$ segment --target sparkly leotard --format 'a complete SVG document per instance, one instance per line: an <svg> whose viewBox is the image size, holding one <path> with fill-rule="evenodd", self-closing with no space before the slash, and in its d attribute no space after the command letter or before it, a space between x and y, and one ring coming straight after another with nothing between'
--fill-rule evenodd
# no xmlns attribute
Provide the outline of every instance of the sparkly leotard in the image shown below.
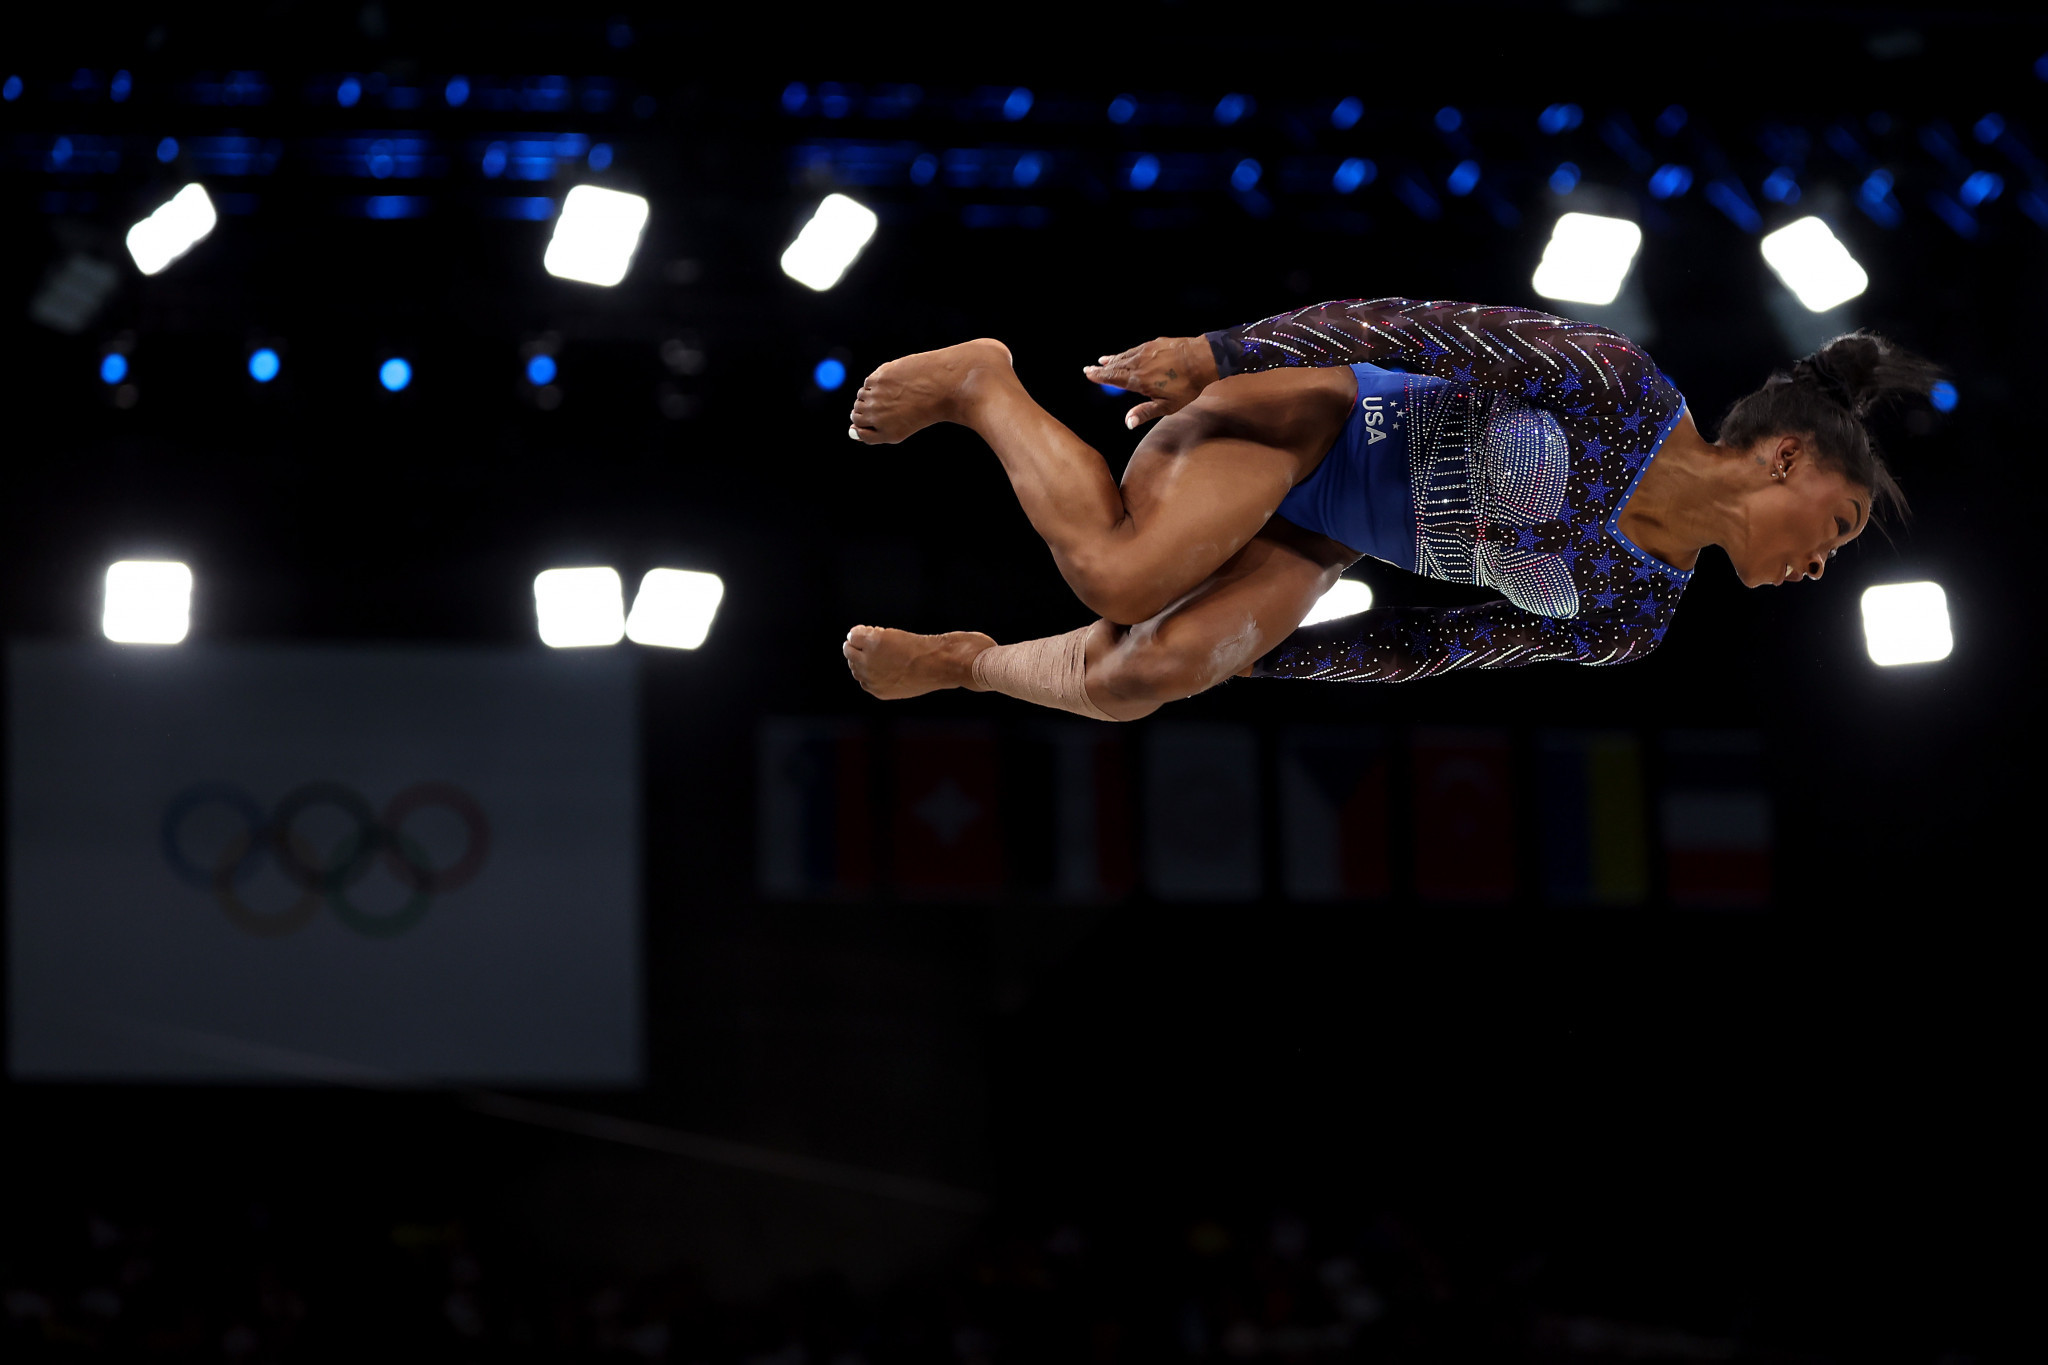
<svg viewBox="0 0 2048 1365"><path fill-rule="evenodd" d="M1464 667L1500 668L1547 661L1611 664L1642 657L1660 644L1690 575L1647 554L1618 531L1618 515L1684 410L1684 398L1644 352L1613 330L1522 308L1385 298L1327 303L1208 336L1221 376L1280 367L1365 363L1415 376L1408 388L1407 447L1414 513L1414 570L1433 578L1494 588L1508 600L1450 609L1384 609L1296 633L1255 666L1255 676L1400 682Z"/></svg>

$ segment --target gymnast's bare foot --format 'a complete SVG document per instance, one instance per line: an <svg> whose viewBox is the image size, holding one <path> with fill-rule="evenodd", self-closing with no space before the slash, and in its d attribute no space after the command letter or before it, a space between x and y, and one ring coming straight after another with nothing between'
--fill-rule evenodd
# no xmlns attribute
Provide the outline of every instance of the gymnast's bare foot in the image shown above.
<svg viewBox="0 0 2048 1365"><path fill-rule="evenodd" d="M850 631L841 649L855 678L866 691L883 700L903 699L951 687L985 690L974 683L971 671L973 658L996 643L990 636L976 632L950 632L938 635L921 635L895 629L857 625Z"/></svg>
<svg viewBox="0 0 2048 1365"><path fill-rule="evenodd" d="M999 341L984 338L934 351L912 354L884 364L868 376L858 393L850 416L849 435L865 444L896 443L938 421L968 422L977 380L992 377L1013 378L1011 352Z"/></svg>

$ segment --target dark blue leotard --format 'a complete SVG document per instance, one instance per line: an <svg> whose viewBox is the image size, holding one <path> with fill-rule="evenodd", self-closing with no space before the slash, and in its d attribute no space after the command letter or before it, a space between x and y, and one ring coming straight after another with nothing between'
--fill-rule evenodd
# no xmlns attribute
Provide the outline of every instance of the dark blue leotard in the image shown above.
<svg viewBox="0 0 2048 1365"><path fill-rule="evenodd" d="M1661 643L1692 573L1652 557L1621 532L1620 514L1685 410L1685 399L1645 352L1613 330L1529 309L1403 298L1330 302L1208 336L1220 376L1287 366L1353 366L1362 394L1387 396L1399 380L1400 426L1387 440L1373 443L1362 406L1323 465L1282 503L1281 514L1358 550L1433 578L1494 588L1507 600L1458 608L1386 608L1296 633L1254 667L1255 675L1396 682L1468 667L1499 668L1548 660L1610 665L1645 656ZM1396 500L1384 487L1397 466L1383 457L1400 445L1407 460L1410 528L1406 545L1389 523Z"/></svg>
<svg viewBox="0 0 2048 1365"><path fill-rule="evenodd" d="M1367 362L1350 365L1357 382L1357 400L1344 430L1312 475L1294 488L1278 508L1279 515L1299 527L1330 537L1348 548L1412 571L1416 566L1416 538L1408 443L1413 387L1429 385L1443 387L1445 381L1393 372Z"/></svg>

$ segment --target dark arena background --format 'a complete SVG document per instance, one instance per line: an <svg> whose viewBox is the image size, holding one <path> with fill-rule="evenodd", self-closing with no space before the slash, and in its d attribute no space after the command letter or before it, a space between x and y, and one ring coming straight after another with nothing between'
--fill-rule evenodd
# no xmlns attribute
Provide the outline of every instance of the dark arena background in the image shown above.
<svg viewBox="0 0 2048 1365"><path fill-rule="evenodd" d="M2032 582L2048 251L2048 20L2019 6L1648 3L904 9L273 4L16 6L0 27L7 752L7 1081L0 1088L0 1328L7 1360L644 1359L727 1365L1579 1360L1982 1363L2041 1358L2039 1047L2039 616ZM1040 637L1087 621L980 442L957 426L870 448L844 435L860 377L897 354L997 336L1035 396L1120 469L1137 438L1081 365L1156 336L1191 336L1321 300L1389 295L1533 306L1616 326L1651 351L1711 434L1730 402L1831 335L1867 325L1944 365L1950 382L1874 422L1916 517L1849 546L1820 581L1751 592L1709 548L1663 647L1629 667L1471 671L1395 686L1240 680L1121 727L959 691L882 704L851 682L839 645L853 623ZM1641 243L1611 304L1549 300L1532 283L1561 213L1633 222ZM641 197L647 218L613 286L550 274L569 195L585 186ZM1764 255L1771 233L1811 218L1848 249L1868 287L1814 313ZM1865 590L1938 583L1951 645L1927 662L1877 663ZM783 254L833 193L873 211L873 238L829 289L786 274ZM617 644L549 649L537 574L601 566L597 634ZM178 643L118 643L116 563L169 584ZM1384 606L1485 600L1366 560L1348 573ZM653 599L722 583L707 637L678 648ZM168 264L146 256L194 184L213 227Z"/></svg>

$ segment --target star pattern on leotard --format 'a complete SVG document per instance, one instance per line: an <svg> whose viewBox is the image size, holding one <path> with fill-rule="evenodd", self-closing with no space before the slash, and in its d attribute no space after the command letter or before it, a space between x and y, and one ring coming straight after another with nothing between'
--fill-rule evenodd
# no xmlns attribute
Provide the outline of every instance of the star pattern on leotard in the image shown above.
<svg viewBox="0 0 2048 1365"><path fill-rule="evenodd" d="M1475 576L1454 580L1496 587L1511 599L1461 608L1383 608L1291 636L1256 671L1282 676L1387 680L1418 678L1460 667L1508 667L1554 659L1601 665L1646 657L1659 646L1691 574L1658 561L1619 532L1619 516L1685 405L1683 397L1641 349L1609 329L1527 309L1395 298L1325 303L1210 337L1221 374L1294 365L1374 364L1458 385L1475 417L1521 405L1546 411L1570 441L1566 467L1543 473L1502 468L1487 475L1506 491L1563 478L1566 498L1546 519L1531 525L1483 479L1471 482L1468 546L1499 545L1505 553L1469 557ZM1570 592L1530 591L1541 575L1568 575ZM1515 601L1571 603L1560 616L1516 606ZM1449 527L1438 502L1435 525Z"/></svg>

